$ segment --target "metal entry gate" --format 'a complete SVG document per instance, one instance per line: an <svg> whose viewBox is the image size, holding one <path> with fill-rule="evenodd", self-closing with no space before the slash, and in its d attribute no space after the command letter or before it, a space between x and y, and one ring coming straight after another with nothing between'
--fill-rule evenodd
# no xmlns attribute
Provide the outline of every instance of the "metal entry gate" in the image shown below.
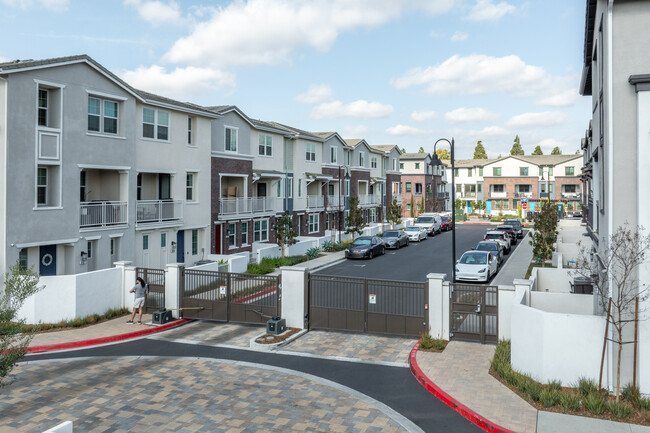
<svg viewBox="0 0 650 433"><path fill-rule="evenodd" d="M165 307L165 270L161 269L143 268L136 268L136 276L144 279L149 289L149 293L146 297L144 311L144 313L151 313Z"/></svg>
<svg viewBox="0 0 650 433"><path fill-rule="evenodd" d="M451 291L450 338L454 339L484 343L497 343L498 339L498 290L496 286L484 286L464 284L451 284Z"/></svg>
<svg viewBox="0 0 650 433"><path fill-rule="evenodd" d="M189 270L183 268L181 272L180 286L182 316L186 318L203 319L228 322L257 323L265 323L271 316L280 316L280 276L274 276L243 274L211 271Z"/></svg>
<svg viewBox="0 0 650 433"><path fill-rule="evenodd" d="M379 280L310 274L308 294L309 309L308 320L310 329L328 329L399 335L418 336L428 329L428 315L425 306L428 302L427 283L417 282Z"/></svg>

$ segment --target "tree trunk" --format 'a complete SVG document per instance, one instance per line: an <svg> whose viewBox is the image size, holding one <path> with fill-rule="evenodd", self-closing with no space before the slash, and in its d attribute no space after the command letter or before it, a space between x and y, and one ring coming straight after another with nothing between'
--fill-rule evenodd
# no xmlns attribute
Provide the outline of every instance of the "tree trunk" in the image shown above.
<svg viewBox="0 0 650 433"><path fill-rule="evenodd" d="M616 401L618 402L620 398L620 382L621 366L622 344L622 329L618 328L618 343L617 366L617 371L616 394Z"/></svg>

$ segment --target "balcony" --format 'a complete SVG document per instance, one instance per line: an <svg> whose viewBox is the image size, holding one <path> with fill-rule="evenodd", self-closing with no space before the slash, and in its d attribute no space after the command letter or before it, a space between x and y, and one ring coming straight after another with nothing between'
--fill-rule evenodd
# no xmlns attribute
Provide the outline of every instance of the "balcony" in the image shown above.
<svg viewBox="0 0 650 433"><path fill-rule="evenodd" d="M117 201L95 201L91 202L82 202L80 209L80 228L97 227L103 227L124 224L128 224L128 207L127 202Z"/></svg>
<svg viewBox="0 0 650 433"><path fill-rule="evenodd" d="M377 195L371 194L361 194L359 195L358 196L359 202L359 206L377 206L381 205L381 197Z"/></svg>
<svg viewBox="0 0 650 433"><path fill-rule="evenodd" d="M220 215L237 215L276 212L281 212L283 209L283 198L275 197L236 197L232 198L220 198Z"/></svg>
<svg viewBox="0 0 650 433"><path fill-rule="evenodd" d="M533 197L533 193L531 192L523 192L515 191L514 196L514 198L523 199L532 199Z"/></svg>
<svg viewBox="0 0 650 433"><path fill-rule="evenodd" d="M306 199L307 197L306 203L307 209L324 209L324 196L322 195L307 195Z"/></svg>
<svg viewBox="0 0 650 433"><path fill-rule="evenodd" d="M507 198L507 192L498 192L490 191L489 194L489 198L492 199L503 199Z"/></svg>
<svg viewBox="0 0 650 433"><path fill-rule="evenodd" d="M437 192L435 197L436 197L437 200L444 200L449 199L449 192L445 191L443 192Z"/></svg>
<svg viewBox="0 0 650 433"><path fill-rule="evenodd" d="M582 196L583 195L579 192L561 192L561 198L567 200L581 200Z"/></svg>
<svg viewBox="0 0 650 433"><path fill-rule="evenodd" d="M476 193L474 192L466 192L462 194L461 197L466 198L474 198L476 197Z"/></svg>
<svg viewBox="0 0 650 433"><path fill-rule="evenodd" d="M345 197L340 195L328 195L327 204L327 210L341 210L344 208L345 204Z"/></svg>
<svg viewBox="0 0 650 433"><path fill-rule="evenodd" d="M136 204L136 223L141 224L150 224L177 221L182 221L183 217L183 201L179 200L139 200Z"/></svg>

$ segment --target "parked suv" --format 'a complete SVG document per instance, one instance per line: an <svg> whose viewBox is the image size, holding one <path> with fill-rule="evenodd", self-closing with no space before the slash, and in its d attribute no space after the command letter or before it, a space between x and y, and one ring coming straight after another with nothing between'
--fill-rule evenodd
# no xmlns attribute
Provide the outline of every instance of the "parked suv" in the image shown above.
<svg viewBox="0 0 650 433"><path fill-rule="evenodd" d="M424 227L429 235L433 235L441 232L441 227L442 223L440 215L436 214L423 214L416 218L413 225L417 227Z"/></svg>
<svg viewBox="0 0 650 433"><path fill-rule="evenodd" d="M515 231L517 238L522 238L523 236L523 228L519 219L509 219L504 222L504 225L509 225L513 227Z"/></svg>
<svg viewBox="0 0 650 433"><path fill-rule="evenodd" d="M504 249L504 254L510 254L511 244L509 235L505 231L491 230L493 231L488 231L485 235L483 240L487 241L492 240L499 242Z"/></svg>

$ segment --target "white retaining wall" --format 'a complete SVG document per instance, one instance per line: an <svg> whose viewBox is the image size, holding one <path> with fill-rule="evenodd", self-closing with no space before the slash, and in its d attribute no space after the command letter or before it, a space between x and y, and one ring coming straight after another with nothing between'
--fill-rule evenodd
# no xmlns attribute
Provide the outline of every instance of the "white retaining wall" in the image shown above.
<svg viewBox="0 0 650 433"><path fill-rule="evenodd" d="M547 292L533 292L530 293L530 306L543 311L553 313L561 313L585 315L591 315L593 312L593 296L585 294L559 293Z"/></svg>
<svg viewBox="0 0 650 433"><path fill-rule="evenodd" d="M533 290L541 292L570 293L570 283L574 277L571 274L572 270L563 268L539 268L535 267L532 272L532 276L534 280Z"/></svg>

